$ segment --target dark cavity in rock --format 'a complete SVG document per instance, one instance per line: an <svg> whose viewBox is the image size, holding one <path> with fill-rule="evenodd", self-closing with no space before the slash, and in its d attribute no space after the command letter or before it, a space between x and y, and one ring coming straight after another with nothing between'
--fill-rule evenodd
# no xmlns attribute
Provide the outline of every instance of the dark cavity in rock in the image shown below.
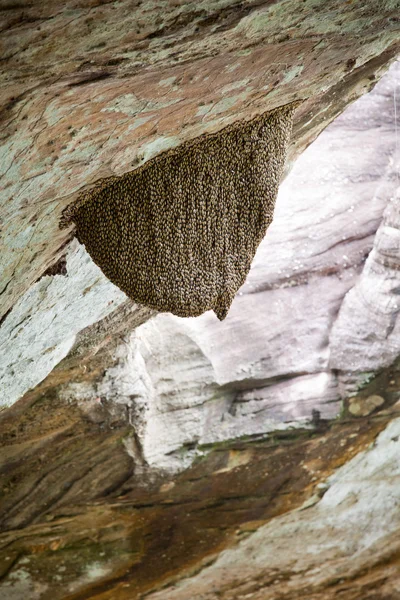
<svg viewBox="0 0 400 600"><path fill-rule="evenodd" d="M76 225L76 235L105 275L134 301L162 312L166 311L182 317L197 316L211 308L220 320L225 318L235 295L247 276L256 250L272 220L275 201L288 147L296 103L275 109L248 122L236 123L215 134L204 135L158 156L132 172L100 181L95 188L82 194L74 206L67 207L63 222L72 220Z"/></svg>

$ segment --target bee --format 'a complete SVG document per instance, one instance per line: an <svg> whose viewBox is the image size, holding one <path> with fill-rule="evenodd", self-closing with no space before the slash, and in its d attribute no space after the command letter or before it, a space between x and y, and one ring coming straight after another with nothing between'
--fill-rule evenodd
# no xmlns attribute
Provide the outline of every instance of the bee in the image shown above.
<svg viewBox="0 0 400 600"><path fill-rule="evenodd" d="M277 191L282 174L291 133L295 103L272 110L249 121L237 122L214 134L205 134L159 155L136 169L121 176L103 179L93 188L83 193L75 204L66 209L63 219L75 222L77 238L106 276L135 302L157 310L185 317L197 316L212 309L221 321L225 318L236 293L246 279L256 250L272 220Z"/></svg>

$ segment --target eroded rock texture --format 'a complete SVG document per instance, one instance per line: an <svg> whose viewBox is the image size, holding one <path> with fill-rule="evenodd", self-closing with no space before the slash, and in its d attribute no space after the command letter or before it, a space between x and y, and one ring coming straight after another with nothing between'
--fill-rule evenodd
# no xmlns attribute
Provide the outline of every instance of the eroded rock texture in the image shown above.
<svg viewBox="0 0 400 600"><path fill-rule="evenodd" d="M86 0L79 2L20 3L6 2L1 15L2 74L0 92L2 126L0 155L2 239L0 317L16 304L17 299L63 254L70 235L58 227L62 211L84 189L106 176L121 175L165 150L206 133L217 132L226 125L261 114L295 100L304 100L295 122L291 160L349 103L370 88L399 50L397 0L343 2L339 0L299 2L295 0L237 2L230 0L187 2L101 2Z"/></svg>
<svg viewBox="0 0 400 600"><path fill-rule="evenodd" d="M398 49L398 2L296 2L292 0L238 3L220 0L212 3L61 3L4 5L2 32L2 216L0 362L1 404L14 405L0 414L0 595L8 600L137 600L145 598L180 600L252 599L371 600L399 597L398 553L398 471L400 368L397 352L398 216L393 94L400 70L396 64L375 90L341 116L302 156L282 186L275 219L227 319L221 325L212 314L188 321L134 305L103 276L69 232L58 228L62 210L103 177L122 175L167 149L300 99L289 155L290 164L331 120L379 79Z"/></svg>
<svg viewBox="0 0 400 600"><path fill-rule="evenodd" d="M121 310L107 321L114 324L128 310L125 295L103 279L75 243L69 243L71 232L58 228L62 210L73 202L80 192L103 177L124 174L166 149L285 104L297 99L304 101L297 111L289 157L289 164L346 105L374 85L398 50L397 2L362 3L325 2L323 6L317 3L287 1L239 4L229 2L199 3L195 9L183 2L152 5L127 3L56 3L35 5L7 4L3 13L2 47L4 56L0 96L3 100L2 120L0 213L2 225L0 261L0 341L2 348L0 403L8 406L44 379L69 351L82 362L69 362L71 376L83 375L85 351L89 358L111 340L109 354L114 348L106 325L94 325L118 306ZM67 278L57 273L51 282L49 267L56 265L60 257L67 257ZM87 341L92 336L86 329L93 326L93 342ZM81 354L80 337L85 338Z"/></svg>
<svg viewBox="0 0 400 600"><path fill-rule="evenodd" d="M358 310L352 326L338 328L349 301L369 271L375 234L382 222L374 244L379 243L385 210L393 217L399 207L392 199L398 186L393 94L399 75L397 63L371 94L361 99L330 126L302 156L281 188L274 222L260 248L247 281L234 301L231 313L221 325L210 313L198 319L179 319L169 315L159 315L141 327L119 345L109 371L101 380L85 379L62 387L61 392L65 398L109 399L126 406L136 415L136 427L146 460L151 465L174 470L189 464L205 445L246 435L262 435L269 432L308 425L316 418L333 419L340 413L342 399L356 392L351 408L352 414L368 414L376 409L370 401L363 403L370 393L361 390L379 370L392 364L396 358L396 332L386 341L384 328L379 329L380 341L373 367L355 364L358 355L366 359L374 347L366 338L364 350L353 330L363 322L366 328L374 323L366 311ZM363 287L376 314L394 305L397 270L386 266L380 268L382 287L367 282ZM354 368L352 387L346 384L352 363ZM380 407L388 399L385 394L380 401ZM53 382L57 382L57 369L53 375ZM59 378L65 372L61 364ZM399 251L395 242L391 249Z"/></svg>
<svg viewBox="0 0 400 600"><path fill-rule="evenodd" d="M148 463L177 470L190 462L203 444L306 424L317 410L322 419L334 418L340 411L340 399L348 393L343 383L350 361L340 371L332 362L338 347L345 353L346 344L352 344L355 337L345 335L331 346L330 336L345 295L357 283L385 209L397 186L393 94L398 75L397 64L373 92L348 109L303 155L281 188L274 222L260 248L247 281L234 302L230 316L222 325L210 314L193 321L160 314L132 335L130 330L152 314L130 305L119 291L107 282L82 249L72 246L67 257L68 276L42 277L10 314L2 326L6 329L2 377L4 401L13 402L43 379L71 347L70 353L33 393L35 397L53 388L66 399L94 402L98 398L119 403L129 409ZM360 368L358 388L371 378L371 371ZM102 311L110 315L101 321ZM383 361L376 369L389 364Z"/></svg>
<svg viewBox="0 0 400 600"><path fill-rule="evenodd" d="M400 354L400 323L399 319L400 307L400 180L398 176L399 161L396 161L393 177L395 188L397 182L397 190L390 198L374 240L373 249L368 258L360 278L350 291L342 305L331 335L330 345L332 350L330 363L332 367L341 370L341 379L346 393L353 392L362 382L361 373L374 373L392 364Z"/></svg>
<svg viewBox="0 0 400 600"><path fill-rule="evenodd" d="M8 600L31 598L35 600L133 600L147 597L196 600L243 597L332 600L341 594L356 600L396 597L398 586L398 484L399 414L398 406L372 417L338 421L334 424L257 439L238 440L211 448L195 465L178 475L169 475L148 469L134 434L122 411L111 413L103 402L86 403L84 420L78 406L48 394L33 403L18 403L0 416L0 475L2 485L0 531L0 593ZM393 396L399 398L400 370L393 369L389 377L395 382Z"/></svg>
<svg viewBox="0 0 400 600"><path fill-rule="evenodd" d="M257 256L247 282L233 304L232 312L222 325L210 314L194 320L153 314L120 298L118 308L77 334L69 321L72 349L45 380L0 417L0 593L8 600L44 600L235 599L333 600L340 596L354 600L397 599L400 587L398 570L399 432L400 364L398 359L366 385L371 373L358 372L363 387L337 418L350 360L343 370L329 369L339 346L337 328L358 285L364 285L380 248L388 258L388 282L397 277L391 268L397 245L382 245L380 233L396 223L394 193L397 187L392 88L399 77L397 64L374 91L350 108L304 153L281 188L275 220ZM82 249L74 248L66 260L68 275L44 276L25 297L26 311L48 286L75 282L74 256L91 264ZM394 287L374 286L376 311L387 306ZM63 321L60 299L50 309L55 325L61 329ZM105 294L111 285L97 273ZM96 271L89 269L85 276L91 284ZM353 335L347 343L362 344ZM18 346L18 320L14 336ZM396 227L389 230L395 240Z"/></svg>

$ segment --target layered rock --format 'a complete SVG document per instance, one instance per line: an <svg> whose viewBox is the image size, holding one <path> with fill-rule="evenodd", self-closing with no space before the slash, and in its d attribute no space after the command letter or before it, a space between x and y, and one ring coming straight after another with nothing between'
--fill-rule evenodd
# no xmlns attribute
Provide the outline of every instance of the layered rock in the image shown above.
<svg viewBox="0 0 400 600"><path fill-rule="evenodd" d="M191 597L204 600L250 598L254 600L296 599L307 598L322 600L342 595L348 598L397 598L400 581L395 557L399 550L398 531L400 525L398 509L400 475L398 465L400 419L395 419L380 436L372 447L358 455L318 487L314 502L308 501L300 509L276 518L269 524L260 528L247 539L238 543L235 548L222 552L193 576L174 583L146 597L152 600L186 600Z"/></svg>
<svg viewBox="0 0 400 600"><path fill-rule="evenodd" d="M107 176L122 174L165 150L207 132L216 132L232 122L249 118L295 100L304 101L296 117L291 157L297 156L344 107L371 87L398 51L397 6L390 0L381 2L377 11L375 2L352 3L330 0L322 5L294 0L237 2L222 0L192 4L177 2L101 2L88 0L78 3L53 2L48 4L7 3L1 17L3 66L0 96L2 109L1 184L2 247L1 256L1 317L11 309L19 298L65 250L71 232L58 230L61 212L86 187Z"/></svg>
<svg viewBox="0 0 400 600"><path fill-rule="evenodd" d="M102 355L99 340L79 350L78 340L71 357L64 360L38 390L55 389L64 399L92 403L98 398L127 407L146 460L150 465L170 469L181 469L213 443L243 436L262 435L278 430L312 426L316 419L333 419L339 414L342 399L352 390L344 385L354 352L355 335L346 326L337 333L344 309L368 270L373 252L365 265L385 209L393 213L395 204L389 201L397 188L393 94L400 70L396 63L373 92L346 110L298 160L290 175L281 186L274 221L260 247L247 281L234 301L231 312L223 324L210 313L196 319L181 319L168 315L158 315L131 334L126 326L122 342L116 335L106 355ZM359 388L371 379L371 373L396 360L395 350L388 362L383 351L367 375L365 365L361 365L356 381ZM369 319L368 313L359 311L359 320ZM392 278L393 271L382 269L382 274ZM97 359L96 367L91 369L93 353ZM343 365L337 363L340 349ZM107 371L99 378L99 367ZM371 284L371 296L378 290ZM82 373L82 363L89 367Z"/></svg>
<svg viewBox="0 0 400 600"><path fill-rule="evenodd" d="M282 187L274 221L226 321L221 325L210 313L196 320L179 319L134 305L101 274L84 251L59 224L62 209L103 176L123 174L170 147L300 98L302 104L296 116L288 169L299 154L346 106L374 85L398 50L398 7L396 2L259 2L141 3L84 1L79 3L5 4L2 14L2 197L0 365L1 404L13 406L0 414L0 594L9 600L76 600L203 599L277 598L317 600L395 598L398 593L398 458L400 378L397 333L398 203L393 199L398 186L393 96L399 77L398 64L375 89L337 119L301 157ZM342 398L355 394L338 418Z"/></svg>
<svg viewBox="0 0 400 600"><path fill-rule="evenodd" d="M390 198L380 226L375 237L373 250L369 255L362 273L355 286L351 289L342 305L330 337L331 356L330 361L331 367L340 371L340 380L343 387L343 394L351 394L362 384L366 377L371 376L382 368L390 366L398 357L400 353L399 317L400 309L399 295L400 291L400 180L396 182L396 171L399 172L399 161L394 161L393 181L398 191Z"/></svg>
<svg viewBox="0 0 400 600"><path fill-rule="evenodd" d="M398 483L399 405L368 418L342 419L307 430L280 433L263 440L245 439L217 445L181 474L161 474L147 468L131 426L127 422L123 410L112 412L104 401L86 402L84 416L76 403L67 403L48 392L29 404L28 397L0 415L0 484L0 594L8 600L72 600L141 600L146 597L205 599L246 597L331 600L341 595L360 600L376 597L395 599L398 587ZM400 370L390 373L398 397L400 386Z"/></svg>

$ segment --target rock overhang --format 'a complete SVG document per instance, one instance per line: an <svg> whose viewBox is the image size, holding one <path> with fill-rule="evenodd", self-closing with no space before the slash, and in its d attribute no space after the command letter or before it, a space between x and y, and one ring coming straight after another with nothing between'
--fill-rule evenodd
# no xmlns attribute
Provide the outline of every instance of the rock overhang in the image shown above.
<svg viewBox="0 0 400 600"><path fill-rule="evenodd" d="M396 3L388 0L376 7L376 3L302 2L283 0L279 2L200 2L194 7L183 2L146 3L80 3L21 6L3 12L3 74L0 95L3 104L2 191L3 246L2 259L2 315L10 309L21 294L58 258L71 233L58 230L61 211L82 191L104 177L122 175L162 152L206 133L213 133L236 121L247 119L297 99L305 100L294 124L293 144L289 150L289 163L344 107L371 86L398 51Z"/></svg>

